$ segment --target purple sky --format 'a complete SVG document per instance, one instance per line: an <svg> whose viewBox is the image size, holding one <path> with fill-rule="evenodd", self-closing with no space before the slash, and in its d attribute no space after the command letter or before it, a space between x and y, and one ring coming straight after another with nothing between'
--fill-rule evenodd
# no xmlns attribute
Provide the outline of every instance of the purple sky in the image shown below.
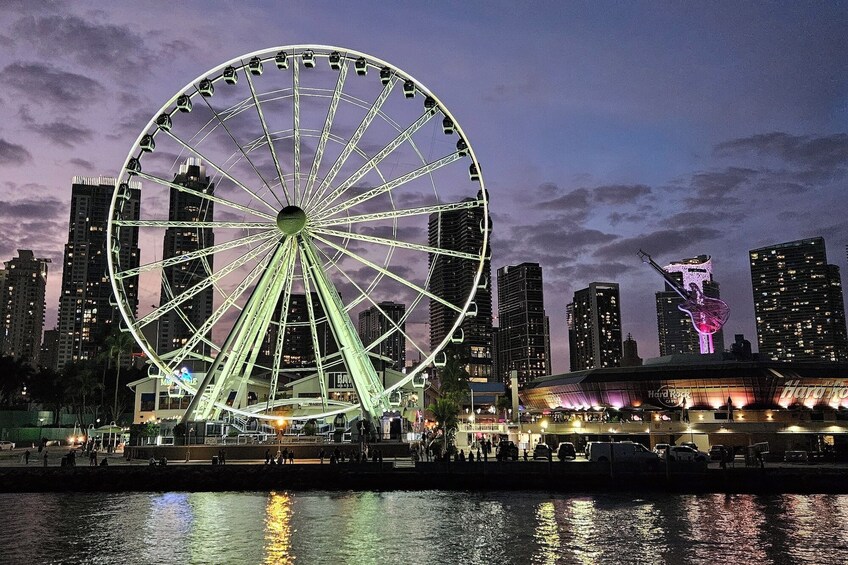
<svg viewBox="0 0 848 565"><path fill-rule="evenodd" d="M662 263L699 254L712 254L716 278L732 311L725 334L743 333L755 343L748 249L820 234L826 238L830 261L846 271L848 191L848 9L844 3L770 3L648 4L533 2L355 2L220 3L210 2L116 2L107 4L6 2L0 26L0 257L6 261L21 247L51 258L46 328L55 323L72 175L116 175L136 136L160 106L194 77L232 57L269 46L304 43L338 45L377 56L412 74L441 98L462 125L484 168L495 223L492 269L527 260L544 266L546 307L551 320L554 373L568 370L565 306L574 291L595 280L621 283L623 332L633 332L644 358L658 354L653 294L662 282L635 255L640 246Z"/></svg>

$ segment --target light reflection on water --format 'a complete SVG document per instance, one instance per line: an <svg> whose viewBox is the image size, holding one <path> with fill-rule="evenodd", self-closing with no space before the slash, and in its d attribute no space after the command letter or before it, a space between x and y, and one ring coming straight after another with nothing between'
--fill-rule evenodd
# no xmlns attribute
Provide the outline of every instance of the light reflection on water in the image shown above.
<svg viewBox="0 0 848 565"><path fill-rule="evenodd" d="M7 510L0 562L7 563L262 563L463 563L685 563L722 562L792 563L848 562L848 496L828 495L753 496L749 495L637 495L633 494L565 495L528 492L479 493L428 491L423 492L191 493L62 494L0 495L0 507Z"/></svg>

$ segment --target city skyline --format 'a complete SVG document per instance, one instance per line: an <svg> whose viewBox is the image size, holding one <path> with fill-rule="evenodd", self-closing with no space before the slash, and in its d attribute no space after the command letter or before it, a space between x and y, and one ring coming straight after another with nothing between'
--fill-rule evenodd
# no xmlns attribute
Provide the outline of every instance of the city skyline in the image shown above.
<svg viewBox="0 0 848 565"><path fill-rule="evenodd" d="M231 56L282 43L325 43L360 49L404 68L435 90L462 123L482 163L494 223L492 267L536 261L544 268L554 374L568 370L565 306L574 292L599 279L621 283L622 334L632 333L644 358L658 354L653 294L663 288L635 254L641 246L661 263L702 254L712 255L717 279L732 310L725 334L741 333L756 343L748 250L821 235L830 246L828 261L846 270L845 174L848 163L846 88L848 44L840 30L846 14L839 6L818 6L815 12L791 6L686 9L637 5L611 13L553 4L497 9L490 4L447 5L438 14L412 4L345 6L319 3L276 11L249 3L236 12L227 5L187 3L168 8L168 16L123 2L106 12L78 6L10 4L0 27L0 65L8 79L0 92L0 113L6 125L0 137L0 260L10 259L19 248L53 260L48 281L45 329L55 325L72 176L115 176L132 143L159 106L196 76ZM226 17L228 42L213 41L215 26ZM447 41L431 42L449 30Z"/></svg>

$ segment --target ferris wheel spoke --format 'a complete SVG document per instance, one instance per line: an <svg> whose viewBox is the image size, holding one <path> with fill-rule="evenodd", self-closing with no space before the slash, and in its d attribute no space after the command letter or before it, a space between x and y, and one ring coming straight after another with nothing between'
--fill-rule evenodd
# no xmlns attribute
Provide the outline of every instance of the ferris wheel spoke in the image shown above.
<svg viewBox="0 0 848 565"><path fill-rule="evenodd" d="M195 296L204 290L212 286L220 280L245 264L251 261L262 253L267 251L277 243L273 241L267 241L257 247L246 254L238 258L216 273L209 276L200 282L190 287L164 304L161 305L146 316L136 321L134 325L137 330L159 319L168 312L176 308L178 305Z"/></svg>
<svg viewBox="0 0 848 565"><path fill-rule="evenodd" d="M329 246L359 262L388 277L433 300L459 313L463 312L463 309L440 297L392 272L385 268L374 263L362 256L332 242L314 233L313 238Z"/></svg>
<svg viewBox="0 0 848 565"><path fill-rule="evenodd" d="M268 239L279 237L280 231L269 230L260 234L247 236L173 257L145 264L138 267L119 272L114 275L116 279L122 279L155 269L164 268L184 262L214 254L231 249Z"/></svg>
<svg viewBox="0 0 848 565"><path fill-rule="evenodd" d="M274 207L233 177L225 170L203 154L199 150L185 142L169 130L161 130L180 145L186 150L194 154L217 171L226 179L252 196L257 202L262 204L274 212L278 211Z"/></svg>
<svg viewBox="0 0 848 565"><path fill-rule="evenodd" d="M186 357L190 355L194 348L212 329L218 322L236 303L259 276L265 271L271 256L271 246L266 249L265 255L253 268L245 277L241 283L226 297L224 301L213 313L187 342L180 350L180 355L176 357L177 361L173 365L179 365ZM213 349L218 349L217 345L213 343Z"/></svg>
<svg viewBox="0 0 848 565"><path fill-rule="evenodd" d="M358 223L377 221L422 215L428 215L438 213L458 210L478 208L482 206L481 200L469 200L461 202L406 209L398 209L385 212L347 216L338 216L310 221L309 228L315 228L346 225Z"/></svg>
<svg viewBox="0 0 848 565"><path fill-rule="evenodd" d="M115 225L128 227L167 228L221 228L244 229L260 229L267 230L273 228L273 224L268 222L237 222L215 221L187 221L165 220L126 220L121 219L113 221Z"/></svg>
<svg viewBox="0 0 848 565"><path fill-rule="evenodd" d="M256 109L260 120L264 135L275 166L283 193L286 200L287 204L291 204L292 200L289 195L288 188L283 174L281 168L275 147L271 138L267 124L261 104L259 100L249 72L244 72L254 103Z"/></svg>
<svg viewBox="0 0 848 565"><path fill-rule="evenodd" d="M372 297L343 269L335 262L333 262L329 256L323 249L319 249L319 252L326 257L333 266L360 293L360 296L369 302L381 313L394 328L396 332L397 330L424 358L429 354L422 350L418 345L400 326L396 321L392 319ZM394 331L389 331L371 344L368 348L369 349L388 338Z"/></svg>
<svg viewBox="0 0 848 565"><path fill-rule="evenodd" d="M329 104L328 110L324 125L320 136L311 167L305 190L307 197L304 208L308 208L311 204L318 191L312 192L320 167L326 146L340 101L349 66L346 62L341 66L335 88Z"/></svg>
<svg viewBox="0 0 848 565"><path fill-rule="evenodd" d="M300 86L299 82L300 70L300 66L295 59L295 64L292 65L293 95L293 137L294 185L294 200L298 205L302 205L301 199L299 199L298 194L300 190L300 162L301 142L300 138L301 134L300 127Z"/></svg>
<svg viewBox="0 0 848 565"><path fill-rule="evenodd" d="M229 128L216 110L211 105L207 97L201 95L200 98L202 98L219 123L223 127L227 134L267 189L280 206L284 206L283 205L266 180L250 158L248 154L234 136ZM255 198L262 200L258 195L254 195ZM195 89L199 92L196 86Z"/></svg>
<svg viewBox="0 0 848 565"><path fill-rule="evenodd" d="M396 179L387 182L347 201L317 215L317 219L322 219L331 217L337 214L390 191L441 168L459 159L464 155L458 151L442 158L427 164Z"/></svg>
<svg viewBox="0 0 848 565"><path fill-rule="evenodd" d="M430 254L454 257L467 260L480 261L480 256L474 254L418 244L385 238L360 234L353 232L346 232L325 228L314 228L309 232L337 237L343 239L351 239L362 241L393 247L419 251Z"/></svg>
<svg viewBox="0 0 848 565"><path fill-rule="evenodd" d="M332 183L338 173L346 161L353 152L361 138L379 112L382 106L388 98L397 82L397 77L393 76L385 86L380 94L374 102L359 125L350 138L337 159L322 182L318 191L322 195Z"/></svg>
<svg viewBox="0 0 848 565"><path fill-rule="evenodd" d="M327 397L327 386L323 364L322 356L315 318L314 306L312 302L312 296L309 269L309 264L307 255L300 247L301 267L309 321L310 331L312 338L313 348L321 393L321 397L326 401ZM333 328L333 324L328 323L327 326L332 332ZM327 305L324 305L322 300L324 310L328 315ZM323 409L326 410L326 402L323 402ZM321 293L317 292L320 301Z"/></svg>
<svg viewBox="0 0 848 565"><path fill-rule="evenodd" d="M294 266L293 264L287 277L282 301L280 304L280 319L278 325L271 376L271 380L269 392L269 399L267 409L274 405L277 390L278 379L281 369L282 360L284 356L284 348L288 318L288 314L291 298Z"/></svg>
<svg viewBox="0 0 848 565"><path fill-rule="evenodd" d="M270 220L273 222L276 220L276 215L272 215L214 195L196 191L194 190L144 172L139 170L135 175L150 181L202 199L221 204L228 207Z"/></svg>
<svg viewBox="0 0 848 565"><path fill-rule="evenodd" d="M392 141L364 164L355 172L343 182L331 193L325 198L320 199L324 202L319 209L319 211L327 208L343 194L346 190L352 186L369 172L406 141L411 139L413 134L425 125L437 113L433 110L428 110L414 122L405 130L397 135Z"/></svg>

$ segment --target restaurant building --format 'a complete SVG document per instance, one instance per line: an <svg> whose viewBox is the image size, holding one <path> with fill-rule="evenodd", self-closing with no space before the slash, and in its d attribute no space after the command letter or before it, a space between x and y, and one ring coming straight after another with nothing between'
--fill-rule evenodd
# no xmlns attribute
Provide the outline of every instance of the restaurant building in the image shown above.
<svg viewBox="0 0 848 565"><path fill-rule="evenodd" d="M579 447L589 441L634 440L652 448L658 443L695 442L702 451L713 445L743 447L767 441L772 458L780 458L787 450L802 450L848 460L848 364L726 360L717 355L677 355L648 360L643 366L593 369L545 377L529 382L519 394L526 413L524 425L531 434L541 434L549 444L559 441L572 441Z"/></svg>

